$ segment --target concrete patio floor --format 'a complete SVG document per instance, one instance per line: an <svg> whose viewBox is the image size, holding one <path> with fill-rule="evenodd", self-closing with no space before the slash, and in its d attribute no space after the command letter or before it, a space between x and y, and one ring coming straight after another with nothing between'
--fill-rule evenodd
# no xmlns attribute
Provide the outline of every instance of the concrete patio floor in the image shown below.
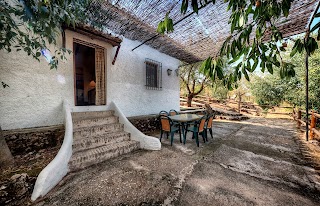
<svg viewBox="0 0 320 206"><path fill-rule="evenodd" d="M165 137L161 151L146 151L140 150L99 164L78 172L69 174L58 186L36 205L171 205L229 205L320 205L320 191L319 176L315 170L308 166L301 153L297 141L297 135L294 122L289 120L275 119L253 118L245 121L238 122L214 121L214 135L213 139L209 136L209 142L204 143L200 140L200 148L196 147L195 141L191 139L191 133L188 136L186 145L180 144L178 134L172 147Z"/></svg>

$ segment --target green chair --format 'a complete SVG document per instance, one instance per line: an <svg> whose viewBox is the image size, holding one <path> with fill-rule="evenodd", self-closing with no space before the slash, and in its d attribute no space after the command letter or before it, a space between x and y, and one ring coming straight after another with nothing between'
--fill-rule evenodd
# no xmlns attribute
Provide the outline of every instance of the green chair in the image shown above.
<svg viewBox="0 0 320 206"><path fill-rule="evenodd" d="M159 113L159 117L164 116L169 116L169 113L165 111L160 111Z"/></svg>
<svg viewBox="0 0 320 206"><path fill-rule="evenodd" d="M169 111L169 116L172 116L180 114L176 111L177 110L172 109Z"/></svg>
<svg viewBox="0 0 320 206"><path fill-rule="evenodd" d="M176 110L172 109L169 111L169 116L172 116L179 115L179 114ZM174 126L181 128L182 127L181 123L178 122L174 122Z"/></svg>
<svg viewBox="0 0 320 206"><path fill-rule="evenodd" d="M196 140L196 143L199 148L199 133L203 138L204 143L205 143L207 138L206 135L205 125L207 117L205 116L203 116L200 120L196 121L195 121L194 125L190 126L189 125L186 129L186 135L188 130L189 131L193 132L193 138L197 139ZM185 144L186 142L186 136L185 134L184 143Z"/></svg>
<svg viewBox="0 0 320 206"><path fill-rule="evenodd" d="M161 126L160 143L164 132L166 132L168 137L169 132L171 136L171 147L173 143L174 133L177 131L179 131L180 141L181 144L182 142L181 135L181 131L180 127L176 127L173 122L169 117L164 116L160 116L160 124Z"/></svg>

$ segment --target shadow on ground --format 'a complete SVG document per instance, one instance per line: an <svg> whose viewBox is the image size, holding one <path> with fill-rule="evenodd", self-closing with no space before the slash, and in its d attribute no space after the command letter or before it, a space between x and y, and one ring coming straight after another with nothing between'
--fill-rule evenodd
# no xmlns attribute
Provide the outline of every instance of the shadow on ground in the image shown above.
<svg viewBox="0 0 320 206"><path fill-rule="evenodd" d="M311 205L320 205L320 195L319 177L317 173L305 160L300 151L293 120L255 118L240 122L215 121L213 137L208 136L209 142L200 142L199 149L189 133L186 145L180 144L178 135L175 136L174 146L170 146L170 142L165 137L162 142L162 149L158 151L137 151L112 160L104 162L81 171L69 174L60 184L36 205L184 205Z"/></svg>

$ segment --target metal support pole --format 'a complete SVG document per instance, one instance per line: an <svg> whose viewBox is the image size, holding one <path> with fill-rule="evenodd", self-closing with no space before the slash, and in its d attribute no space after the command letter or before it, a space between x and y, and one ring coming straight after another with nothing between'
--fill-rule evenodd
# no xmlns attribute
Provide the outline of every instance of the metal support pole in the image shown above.
<svg viewBox="0 0 320 206"><path fill-rule="evenodd" d="M308 90L309 87L308 82L308 59L310 54L309 54L307 49L305 49L306 54L305 59L305 69L306 67L305 73L306 95L306 99L305 97L306 103L306 141L308 141L309 137L308 138L309 126L309 104L308 99L309 101L308 95L309 97ZM305 46L307 42L310 35L310 33L311 25L315 16L318 11L320 5L320 1L319 1L309 21L308 28L307 26L306 34L304 40L304 42Z"/></svg>
<svg viewBox="0 0 320 206"><path fill-rule="evenodd" d="M309 137L308 133L309 131L309 105L308 98L309 100L308 96L309 98L308 89L309 88L308 81L308 56L309 58L308 52L306 52L305 63L305 79L306 89L305 87L306 96L305 101L306 99L306 141L308 141Z"/></svg>

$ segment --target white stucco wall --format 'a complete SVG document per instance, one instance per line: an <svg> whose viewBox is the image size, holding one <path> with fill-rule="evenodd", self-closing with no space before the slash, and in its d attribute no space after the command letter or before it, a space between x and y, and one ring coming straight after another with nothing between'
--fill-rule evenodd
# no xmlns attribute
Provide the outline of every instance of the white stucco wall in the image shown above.
<svg viewBox="0 0 320 206"><path fill-rule="evenodd" d="M126 116L133 116L145 114L151 114L158 113L162 110L167 110L174 109L179 110L179 78L175 75L174 70L178 68L179 64L179 60L159 52L151 47L145 45L133 51L131 50L141 42L124 39L117 59L115 65L111 65L108 70L107 85L108 83L107 100L111 100L115 102ZM162 63L162 90L147 90L145 86L146 82L145 63L145 57ZM170 76L166 75L169 68L173 70ZM114 54L111 55L113 58Z"/></svg>
<svg viewBox="0 0 320 206"><path fill-rule="evenodd" d="M6 83L11 87L5 88L0 87L0 124L3 129L9 129L35 127L62 124L63 120L62 105L63 99L67 99L70 103L73 98L73 90L71 89L73 82L72 58L68 57L69 61L66 63L60 62L59 69L57 70L51 70L44 58L39 62L35 60L24 52L21 51L8 53L2 50L0 52L0 80ZM57 41L61 41L60 37Z"/></svg>
<svg viewBox="0 0 320 206"><path fill-rule="evenodd" d="M0 53L0 81L7 83L10 87L4 89L0 87L0 124L3 130L11 129L35 127L63 124L62 102L65 99L74 106L74 84L73 55L68 56L68 62L60 62L58 70L50 70L47 62L41 57L40 63L23 52L14 52L8 53L2 50ZM179 79L174 73L169 77L165 71L169 68L173 70L178 68L179 60L159 52L145 45L134 51L130 50L141 42L124 39L115 65L111 64L117 48L110 46L112 45L66 30L66 48L73 50L73 37L105 47L106 65L106 88L107 104L113 101L116 103L126 116L131 116L158 113L160 110L179 109ZM149 58L162 63L162 91L145 89L145 58ZM84 106L86 107L73 107L73 111L104 110L108 106ZM61 45L61 37L57 40ZM51 48L52 53L55 48Z"/></svg>

